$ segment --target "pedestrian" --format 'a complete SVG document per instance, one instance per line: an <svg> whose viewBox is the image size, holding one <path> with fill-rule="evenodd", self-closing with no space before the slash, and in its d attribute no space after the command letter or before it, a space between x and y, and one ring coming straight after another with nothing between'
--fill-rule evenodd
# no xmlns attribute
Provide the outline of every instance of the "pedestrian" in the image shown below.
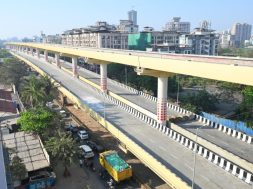
<svg viewBox="0 0 253 189"><path fill-rule="evenodd" d="M81 167L83 166L83 159L79 159L80 168Z"/></svg>

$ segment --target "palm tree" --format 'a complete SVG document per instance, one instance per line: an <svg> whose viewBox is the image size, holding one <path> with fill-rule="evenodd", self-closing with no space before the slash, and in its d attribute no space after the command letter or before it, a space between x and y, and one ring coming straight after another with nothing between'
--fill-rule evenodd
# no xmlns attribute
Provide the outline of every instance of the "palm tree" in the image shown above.
<svg viewBox="0 0 253 189"><path fill-rule="evenodd" d="M44 89L43 91L43 86L41 81L34 76L31 76L31 77L25 80L24 83L23 88L22 86L21 92L22 96L21 97L24 102L28 104L33 108L35 106L41 105L45 103L46 99L46 95Z"/></svg>
<svg viewBox="0 0 253 189"><path fill-rule="evenodd" d="M55 137L51 137L48 141L47 140L45 146L47 150L51 155L53 159L55 162L62 161L65 169L64 170L64 176L70 176L70 172L69 172L68 168L74 161L75 157L79 155L80 154L80 150L77 146L75 142L70 135L68 135L58 130L56 135Z"/></svg>
<svg viewBox="0 0 253 189"><path fill-rule="evenodd" d="M51 81L50 77L46 76L42 76L41 79L42 84L44 88L44 91L46 95L51 97L55 97L55 94L57 94L57 92L56 88L55 83Z"/></svg>

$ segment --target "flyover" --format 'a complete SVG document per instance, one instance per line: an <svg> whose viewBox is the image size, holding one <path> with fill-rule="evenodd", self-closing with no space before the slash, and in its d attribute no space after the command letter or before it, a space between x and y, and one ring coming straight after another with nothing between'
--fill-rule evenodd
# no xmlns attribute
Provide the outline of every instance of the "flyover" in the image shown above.
<svg viewBox="0 0 253 189"><path fill-rule="evenodd" d="M158 159L169 168L174 170L185 182L189 184L189 178L191 178L191 170L188 166L192 164L191 160L192 154L191 152L179 144L174 142L155 130L153 130L144 123L128 114L112 104L106 100L106 110L108 113L106 118L112 122L116 126L122 130L134 141L140 146ZM25 55L22 53L21 55L32 62L35 65L39 67L66 86L71 91L81 99L83 103L86 103L102 115L103 115L103 97L99 96L93 92L89 92L89 88L83 83L50 64L45 65L45 61L40 61L30 56ZM203 177L196 179L197 186L201 188L215 188L219 187L224 188L239 188L244 187L246 188L250 185L240 185L241 181L240 182L232 176L224 173L217 167L205 160L198 157L198 163L201 162L201 167L197 168L202 170L199 175ZM159 149L155 147L158 143L156 142L158 138L162 138L159 144L160 148ZM186 162L189 164L183 165L183 169L179 167ZM230 178L228 182L224 176ZM180 164L178 168L178 164Z"/></svg>
<svg viewBox="0 0 253 189"><path fill-rule="evenodd" d="M43 51L47 59L48 55L48 52L54 52L57 58L62 55L66 55L72 58L72 68L74 76L78 76L77 69L77 57L84 57L88 62L100 64L101 72L101 89L106 92L107 88L107 64L112 63L112 62L136 67L136 70L139 75L150 75L158 78L158 86L157 117L157 121L165 126L166 122L167 106L166 107L167 99L167 94L168 78L176 74L182 74L230 82L248 85L253 85L253 63L252 59L239 58L219 57L184 55L135 51L124 50L87 48L59 45L32 43L7 43L10 47L22 49L34 53L34 48L38 52Z"/></svg>
<svg viewBox="0 0 253 189"><path fill-rule="evenodd" d="M224 149L225 149L238 156L252 163L253 163L253 154L252 145L241 141L234 138L214 128L206 126L207 127L203 127L205 124L195 120L189 120L184 122L178 122L177 125L195 134L197 128L202 127L199 131L198 136L207 140L219 146ZM108 90L141 107L151 113L156 114L156 102L146 99L142 96L128 90L125 88L119 86L121 85L116 85L112 80L108 80ZM78 71L80 77L83 77L91 81L99 86L100 80L100 75L90 71L83 68L79 68ZM172 109L168 109L167 113L168 118L170 116L174 117L181 116L183 115ZM71 73L71 63L64 61L61 64L61 68L69 70ZM153 116L151 115L147 113L148 116Z"/></svg>

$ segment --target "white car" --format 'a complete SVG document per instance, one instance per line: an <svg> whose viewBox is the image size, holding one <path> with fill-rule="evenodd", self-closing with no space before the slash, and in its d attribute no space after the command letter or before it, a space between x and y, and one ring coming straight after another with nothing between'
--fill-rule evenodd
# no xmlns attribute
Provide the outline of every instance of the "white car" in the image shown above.
<svg viewBox="0 0 253 189"><path fill-rule="evenodd" d="M86 158L86 159L94 157L94 154L91 148L87 145L82 145L78 147L82 149L84 158Z"/></svg>
<svg viewBox="0 0 253 189"><path fill-rule="evenodd" d="M79 130L81 131L78 131L77 136L78 134L78 137L82 140L88 139L89 136L88 135L87 131L83 130Z"/></svg>

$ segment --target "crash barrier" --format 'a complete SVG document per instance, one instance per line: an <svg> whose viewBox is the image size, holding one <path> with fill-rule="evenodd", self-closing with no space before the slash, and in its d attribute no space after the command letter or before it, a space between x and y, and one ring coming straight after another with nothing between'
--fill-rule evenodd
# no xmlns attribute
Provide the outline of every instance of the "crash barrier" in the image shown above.
<svg viewBox="0 0 253 189"><path fill-rule="evenodd" d="M195 114L195 120L197 120L202 123L206 125L207 126L211 126L213 128L217 129L222 132L237 139L247 143L249 144L253 144L253 136L250 136L246 134L239 131L235 130L223 125L216 122L210 120L202 116L198 115Z"/></svg>
<svg viewBox="0 0 253 189"><path fill-rule="evenodd" d="M202 116L194 114L193 112L186 110L176 105L171 103L167 103L168 108L181 114L189 116L190 115L196 115L195 117L198 121L202 122L207 125L219 130L220 131L238 139L244 142L251 144L253 144L253 139L252 134L253 136L253 131L245 126L246 125L242 125L242 122L239 122L239 126L235 127L228 126L232 124L231 123L227 124L229 120L226 123L222 122L222 123L217 119L212 118L211 116L206 116L211 114L204 113L204 117L205 119L202 118ZM157 102L157 98L153 96L133 88L129 86L114 80L108 78L108 81L118 86L128 90L133 93L137 95L143 96L144 98L152 101ZM110 95L112 95L116 98L121 99L119 100L123 100L125 99L114 93L110 92ZM131 103L132 108L133 107L136 109L138 109L134 103L132 103L128 101L127 105L128 104ZM139 109L142 112L146 112L147 115L150 115L148 111L140 107L142 109ZM92 74L97 75L97 74L91 71L87 70L84 70ZM240 129L242 131L238 131L236 128ZM83 77L80 77L81 80L83 80ZM96 88L99 88L98 84ZM65 70L68 71L69 73L69 70ZM222 118L219 119L222 120Z"/></svg>
<svg viewBox="0 0 253 189"><path fill-rule="evenodd" d="M206 148L202 145L194 143L194 140L190 139L184 135L179 134L183 132L188 132L186 135L188 136L189 132L181 128L184 131L178 132L157 122L156 119L153 119L148 116L115 98L103 92L99 89L89 85L88 86L92 89L105 98L118 106L141 120L174 140L185 146L191 150L196 151L197 154L201 155L208 160L213 163L217 165L219 162L219 166L231 173L235 176L249 184L252 184L253 180L252 173L252 164L246 162L249 166L244 166L245 160L239 160L243 162L243 167L238 165L242 164L237 160L238 164L236 164L232 161L229 160L229 155L227 159ZM17 56L25 62L29 62L29 65L33 67L37 71L44 76L46 74L42 70L25 59L19 56ZM240 158L232 154L235 157L240 159ZM199 140L205 140L200 138ZM223 152L218 154L224 154ZM73 99L69 98L74 102ZM13 54L16 56L18 55ZM222 151L226 152L225 150Z"/></svg>
<svg viewBox="0 0 253 189"><path fill-rule="evenodd" d="M222 125L224 125L229 128L235 130L239 131L246 134L250 136L253 136L253 130L251 128L247 127L247 124L245 122L229 120L229 119L222 118L215 116L215 115L204 112L201 113L203 117L209 119L211 121L218 123Z"/></svg>

